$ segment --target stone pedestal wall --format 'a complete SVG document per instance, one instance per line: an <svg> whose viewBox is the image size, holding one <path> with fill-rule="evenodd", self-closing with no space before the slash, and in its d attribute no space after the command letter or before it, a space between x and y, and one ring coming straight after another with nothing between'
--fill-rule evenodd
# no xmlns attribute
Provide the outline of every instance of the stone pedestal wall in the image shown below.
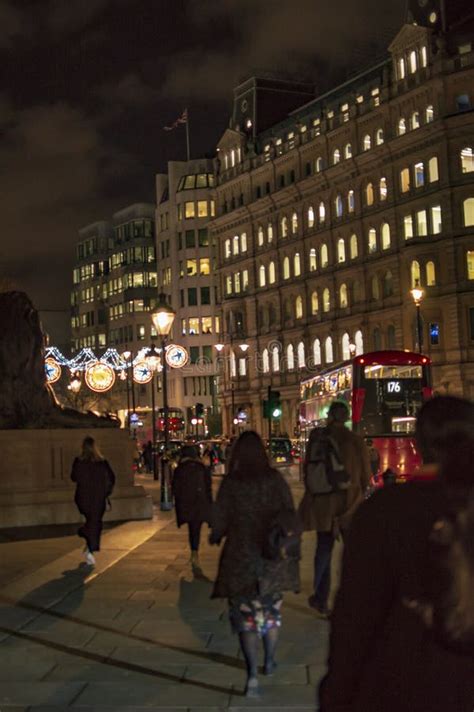
<svg viewBox="0 0 474 712"><path fill-rule="evenodd" d="M116 475L116 485L111 499L112 509L106 513L105 519L113 521L133 519L146 519L152 517L152 501L141 486L134 485L132 465L132 447L127 431L118 429L105 429L94 430L72 429L33 430L0 430L0 528L46 524L60 524L81 522L82 518L73 502L75 486L70 479L71 466L75 456L79 455L83 438L90 434L95 438L100 450L109 462Z"/></svg>

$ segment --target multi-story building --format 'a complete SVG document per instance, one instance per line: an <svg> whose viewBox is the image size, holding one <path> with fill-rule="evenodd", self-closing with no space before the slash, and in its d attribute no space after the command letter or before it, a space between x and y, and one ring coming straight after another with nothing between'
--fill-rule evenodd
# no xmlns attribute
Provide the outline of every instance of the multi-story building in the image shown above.
<svg viewBox="0 0 474 712"><path fill-rule="evenodd" d="M172 341L185 347L189 354L189 362L184 368L169 371L169 398L170 406L183 409L186 417L188 430L192 432L191 421L197 415L196 406L200 403L204 410L204 419L209 426L217 411L217 395L218 383L215 344L219 341L220 327L213 276L216 267L208 230L209 220L215 215L213 162L204 158L185 162L169 162L167 174L156 175L157 208L156 213L157 252L159 262L158 281L160 289L166 295L177 313L173 329Z"/></svg>
<svg viewBox="0 0 474 712"><path fill-rule="evenodd" d="M296 425L300 380L312 372L359 352L384 348L420 348L432 358L435 391L474 396L474 66L472 10L466 2L411 1L408 20L389 46L387 59L322 95L295 103L305 87L298 86L291 109L285 85L252 79L235 90L233 120L218 145L216 197L217 216L210 226L217 248L224 334L232 343L229 362L230 378L223 395L227 431L237 411L245 412L247 423L264 433L261 404L269 385L281 393L283 404L281 429L292 435ZM417 343L417 321L410 288L422 286L422 344ZM238 348L237 338L244 338L249 347L245 353Z"/></svg>

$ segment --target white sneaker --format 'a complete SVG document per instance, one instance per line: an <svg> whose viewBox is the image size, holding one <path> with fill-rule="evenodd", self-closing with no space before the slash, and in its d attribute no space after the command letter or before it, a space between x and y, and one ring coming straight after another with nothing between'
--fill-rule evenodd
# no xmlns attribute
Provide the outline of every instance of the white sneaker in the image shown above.
<svg viewBox="0 0 474 712"><path fill-rule="evenodd" d="M87 551L85 555L85 558L88 565L94 566L96 562L95 559L94 555L89 551Z"/></svg>

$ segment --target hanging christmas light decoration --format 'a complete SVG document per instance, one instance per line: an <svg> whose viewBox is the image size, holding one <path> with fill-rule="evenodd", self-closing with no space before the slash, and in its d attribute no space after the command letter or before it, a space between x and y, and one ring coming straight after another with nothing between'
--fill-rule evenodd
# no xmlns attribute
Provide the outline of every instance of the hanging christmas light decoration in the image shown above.
<svg viewBox="0 0 474 712"><path fill-rule="evenodd" d="M116 377L114 369L108 364L102 361L97 361L87 367L85 371L85 381L87 385L92 391L100 393L106 392L114 385Z"/></svg>
<svg viewBox="0 0 474 712"><path fill-rule="evenodd" d="M133 370L133 379L136 383L143 384L149 383L153 377L153 372L149 366L144 361L140 361L134 365Z"/></svg>
<svg viewBox="0 0 474 712"><path fill-rule="evenodd" d="M48 383L52 384L56 382L60 379L62 372L61 366L59 364L53 357L49 357L45 359L45 368L46 378Z"/></svg>

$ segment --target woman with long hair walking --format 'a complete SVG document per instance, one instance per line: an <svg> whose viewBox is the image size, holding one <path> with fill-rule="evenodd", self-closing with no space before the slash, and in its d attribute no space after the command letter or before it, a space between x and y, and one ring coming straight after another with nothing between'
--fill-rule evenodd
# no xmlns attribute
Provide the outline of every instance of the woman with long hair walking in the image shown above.
<svg viewBox="0 0 474 712"><path fill-rule="evenodd" d="M75 502L80 512L85 518L85 524L79 528L78 535L86 540L84 552L87 563L93 566L95 562L94 552L99 551L102 528L102 520L106 507L107 501L111 494L115 483L115 475L108 462L101 454L93 438L89 436L83 440L81 455L75 458L72 466L71 479L76 483Z"/></svg>
<svg viewBox="0 0 474 712"><path fill-rule="evenodd" d="M299 590L298 560L290 558L271 563L264 555L272 524L279 515L287 518L294 516L294 505L289 487L281 474L271 467L262 440L256 432L243 432L233 446L227 475L222 482L215 504L210 542L218 544L225 537L225 543L220 557L218 573L212 597L228 598L230 620L233 631L238 634L247 669L246 696L259 696L257 672L259 639L263 639L264 655L264 674L271 675L276 667L274 659L281 619L282 591L287 590Z"/></svg>

